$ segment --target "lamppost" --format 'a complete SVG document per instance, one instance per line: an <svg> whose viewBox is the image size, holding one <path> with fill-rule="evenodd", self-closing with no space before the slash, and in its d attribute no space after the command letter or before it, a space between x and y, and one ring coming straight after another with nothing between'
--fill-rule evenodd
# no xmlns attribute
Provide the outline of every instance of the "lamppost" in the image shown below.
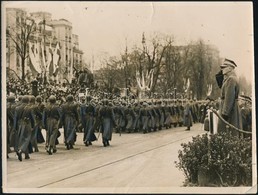
<svg viewBox="0 0 258 195"><path fill-rule="evenodd" d="M174 91L174 99L176 99L176 92L177 88L175 86Z"/></svg>

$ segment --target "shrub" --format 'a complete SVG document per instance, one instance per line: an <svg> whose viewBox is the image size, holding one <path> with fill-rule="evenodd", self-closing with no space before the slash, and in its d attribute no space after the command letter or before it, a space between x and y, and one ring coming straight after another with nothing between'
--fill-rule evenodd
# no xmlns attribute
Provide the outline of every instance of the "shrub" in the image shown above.
<svg viewBox="0 0 258 195"><path fill-rule="evenodd" d="M208 135L207 133L200 136L193 137L191 142L181 144L183 149L178 151L178 155L179 161L175 161L176 167L183 171L186 177L186 182L189 185L204 185L227 186L241 186L239 185L252 186L252 144L250 138L239 138L235 136L232 136L228 133L224 133L212 135ZM208 176L207 180L207 184L201 183L200 179L200 175L204 175Z"/></svg>

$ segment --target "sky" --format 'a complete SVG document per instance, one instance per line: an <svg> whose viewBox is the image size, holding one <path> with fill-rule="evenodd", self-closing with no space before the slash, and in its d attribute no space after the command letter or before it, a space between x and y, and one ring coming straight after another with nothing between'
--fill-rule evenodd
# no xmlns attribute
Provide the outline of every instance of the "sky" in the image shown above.
<svg viewBox="0 0 258 195"><path fill-rule="evenodd" d="M52 19L59 19L63 18L72 22L73 29L73 33L79 35L79 47L85 53L86 61L90 60L93 54L95 57L95 61L102 56L118 55L124 51L127 43L129 51L135 43L141 43L142 32L144 32L147 40L155 33L160 33L174 36L177 44L185 45L192 41L203 39L205 43L214 45L219 49L221 58L227 58L235 61L237 65L236 71L238 75L245 76L248 82L253 82L254 68L253 19L252 2L159 2L155 1L145 2L82 2L57 1L53 2L49 1L45 2L28 2L25 1L21 2L4 2L5 7L12 7L25 8L28 12L45 11L52 13Z"/></svg>

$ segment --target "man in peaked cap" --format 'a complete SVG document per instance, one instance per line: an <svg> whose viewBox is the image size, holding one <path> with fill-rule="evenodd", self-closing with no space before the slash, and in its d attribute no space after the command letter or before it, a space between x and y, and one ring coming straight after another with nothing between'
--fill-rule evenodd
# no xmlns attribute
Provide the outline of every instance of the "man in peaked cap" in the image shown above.
<svg viewBox="0 0 258 195"><path fill-rule="evenodd" d="M242 128L242 126L240 110L237 99L238 99L239 93L239 86L238 79L236 75L234 70L237 66L235 62L231 60L227 59L225 59L223 63L220 67L222 71L224 77L222 86L221 91L221 104L220 113L224 120L225 120L234 126L238 128ZM218 125L218 132L221 132L226 130L226 126L224 122L221 121L223 120L219 120ZM239 136L238 132L236 130L232 130L232 135Z"/></svg>
<svg viewBox="0 0 258 195"><path fill-rule="evenodd" d="M237 67L236 63L233 61L226 58L225 57L223 64L220 65L221 68L224 68L229 66L234 68Z"/></svg>

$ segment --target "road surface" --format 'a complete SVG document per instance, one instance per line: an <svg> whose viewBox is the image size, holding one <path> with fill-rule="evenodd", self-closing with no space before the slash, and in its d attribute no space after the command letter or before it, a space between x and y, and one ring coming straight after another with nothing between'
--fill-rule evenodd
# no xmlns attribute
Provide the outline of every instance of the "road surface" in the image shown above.
<svg viewBox="0 0 258 195"><path fill-rule="evenodd" d="M66 150L63 140L63 131L59 140L60 144L57 147L58 150L56 154L48 155L44 149L44 144L39 144L39 148L40 152L31 154L31 159L19 162L15 153L11 153L6 165L6 177L4 179L6 183L5 188L8 192L60 192L71 193L75 192L92 193L102 193L106 192L117 193L147 193L145 192L158 193L181 192L182 186L185 178L182 171L177 169L174 162L178 160L178 150L181 149L180 143L185 143L192 140L192 136L205 133L201 124L194 124L190 131L185 131L185 127L178 127L145 134L139 133L124 133L121 135L114 133L109 147L103 147L101 139L94 142L92 146L86 147L82 141L83 133L77 133L77 140L74 149Z"/></svg>

